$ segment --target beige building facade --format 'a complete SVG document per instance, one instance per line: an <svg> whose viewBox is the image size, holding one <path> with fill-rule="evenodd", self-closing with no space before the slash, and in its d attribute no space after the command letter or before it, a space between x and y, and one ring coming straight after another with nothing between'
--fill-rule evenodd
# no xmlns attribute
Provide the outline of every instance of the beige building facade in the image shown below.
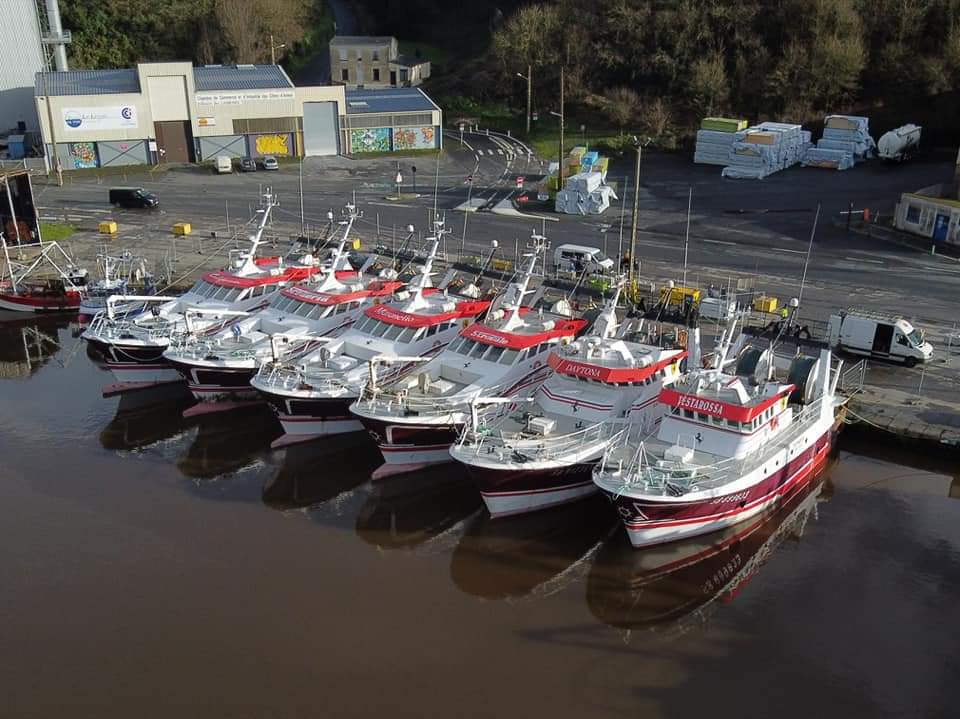
<svg viewBox="0 0 960 719"><path fill-rule="evenodd" d="M399 52L399 45L396 38L384 36L336 36L330 42L330 62L332 82L355 88L413 87L419 85L431 75L431 62L416 58L406 57Z"/></svg>

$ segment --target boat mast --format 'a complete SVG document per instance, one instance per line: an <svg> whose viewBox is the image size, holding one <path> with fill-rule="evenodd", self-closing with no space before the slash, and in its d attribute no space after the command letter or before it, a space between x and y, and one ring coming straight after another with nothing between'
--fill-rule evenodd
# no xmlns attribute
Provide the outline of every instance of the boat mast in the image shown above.
<svg viewBox="0 0 960 719"><path fill-rule="evenodd" d="M273 207L277 204L269 187L263 196L264 206L258 212L261 216L256 233L250 237L251 246L249 252L243 257L242 264L237 274L241 276L256 274L259 270L255 262L257 251L262 242L262 238Z"/></svg>
<svg viewBox="0 0 960 719"><path fill-rule="evenodd" d="M533 245L531 252L524 255L528 259L521 278L514 285L513 297L505 297L507 304L513 299L513 305L506 304L510 313L504 325L503 330L508 331L520 323L520 311L524 297L532 292L528 287L541 252L545 251L547 244L545 236L534 232L530 235Z"/></svg>

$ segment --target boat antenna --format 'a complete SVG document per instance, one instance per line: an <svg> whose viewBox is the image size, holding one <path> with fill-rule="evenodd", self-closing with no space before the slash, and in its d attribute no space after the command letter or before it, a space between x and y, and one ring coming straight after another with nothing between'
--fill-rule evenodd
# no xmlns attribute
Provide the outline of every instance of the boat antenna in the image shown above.
<svg viewBox="0 0 960 719"><path fill-rule="evenodd" d="M682 279L682 286L686 288L688 257L688 252L690 232L690 226L692 203L692 186L690 186L688 190L688 204L686 220L686 226L684 248L683 270Z"/></svg>
<svg viewBox="0 0 960 719"><path fill-rule="evenodd" d="M795 308L795 313L798 308L802 298L807 272L811 255L816 230L821 209L820 203L818 203L814 220L811 230L809 242L803 269L800 287L797 299L797 308Z"/></svg>

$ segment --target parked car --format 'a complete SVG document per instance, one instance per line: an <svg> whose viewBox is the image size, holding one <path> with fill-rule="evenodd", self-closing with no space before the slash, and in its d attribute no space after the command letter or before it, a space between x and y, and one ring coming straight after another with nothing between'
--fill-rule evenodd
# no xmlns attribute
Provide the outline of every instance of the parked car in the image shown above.
<svg viewBox="0 0 960 719"><path fill-rule="evenodd" d="M216 156L216 172L219 174L227 174L233 172L232 160L230 156L224 155Z"/></svg>
<svg viewBox="0 0 960 719"><path fill-rule="evenodd" d="M109 189L109 202L116 207L131 208L154 208L158 206L159 200L156 194L147 191L142 188L132 187L119 187Z"/></svg>
<svg viewBox="0 0 960 719"><path fill-rule="evenodd" d="M262 166L264 170L279 170L279 164L276 158L272 156L265 156L262 160Z"/></svg>
<svg viewBox="0 0 960 719"><path fill-rule="evenodd" d="M248 157L241 158L240 167L241 171L246 172L255 172L257 169L256 161L252 158Z"/></svg>

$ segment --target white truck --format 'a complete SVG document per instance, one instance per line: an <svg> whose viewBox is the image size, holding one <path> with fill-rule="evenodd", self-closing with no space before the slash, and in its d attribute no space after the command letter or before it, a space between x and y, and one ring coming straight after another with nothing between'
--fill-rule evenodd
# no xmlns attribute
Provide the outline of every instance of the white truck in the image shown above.
<svg viewBox="0 0 960 719"><path fill-rule="evenodd" d="M919 362L928 362L933 356L933 346L924 340L923 333L912 326L910 322L899 316L882 314L858 309L851 309L831 316L829 322L829 341L831 348L853 354L901 362L910 368Z"/></svg>
<svg viewBox="0 0 960 719"><path fill-rule="evenodd" d="M880 159L898 162L905 160L919 148L922 127L912 124L907 124L901 127L890 130L881 137L878 143L878 155Z"/></svg>
<svg viewBox="0 0 960 719"><path fill-rule="evenodd" d="M218 174L228 174L233 172L232 157L225 155L216 156L216 170Z"/></svg>
<svg viewBox="0 0 960 719"><path fill-rule="evenodd" d="M587 274L610 272L614 267L614 261L606 256L599 248L570 244L563 244L556 248L554 256L554 263L559 271L572 272L578 274L586 270Z"/></svg>

